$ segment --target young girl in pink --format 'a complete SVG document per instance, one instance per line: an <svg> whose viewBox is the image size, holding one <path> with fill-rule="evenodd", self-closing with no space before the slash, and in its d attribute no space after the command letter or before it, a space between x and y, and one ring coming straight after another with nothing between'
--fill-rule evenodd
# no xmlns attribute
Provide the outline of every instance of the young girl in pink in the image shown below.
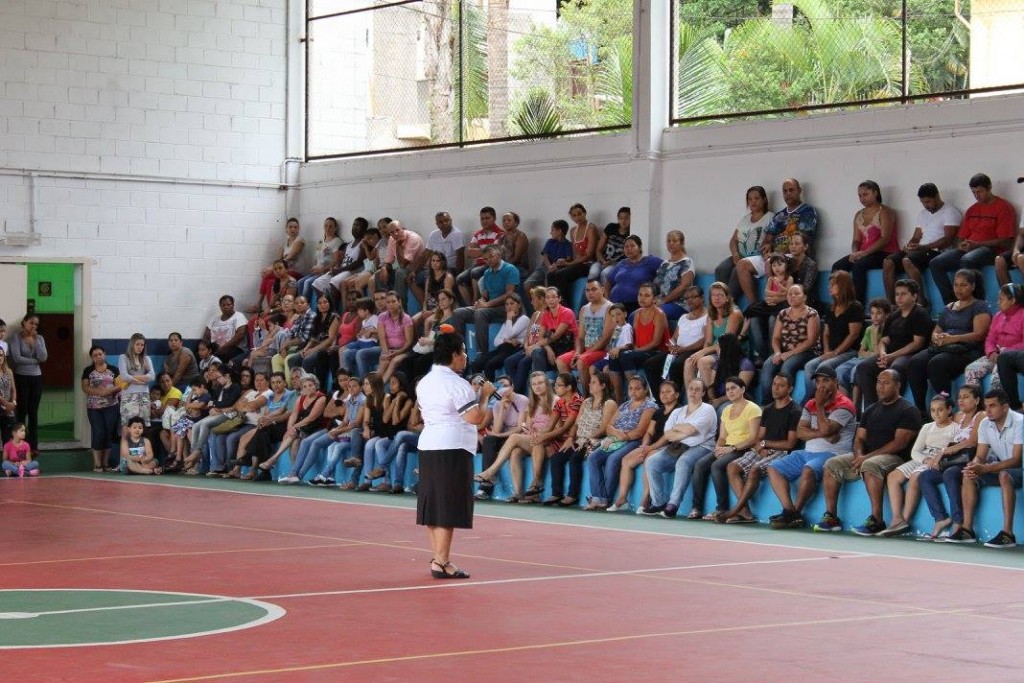
<svg viewBox="0 0 1024 683"><path fill-rule="evenodd" d="M26 433L25 425L19 422L13 426L11 440L6 443L3 448L4 455L2 467L5 476L10 477L39 476L39 463L31 459L31 451L29 443L25 441Z"/></svg>

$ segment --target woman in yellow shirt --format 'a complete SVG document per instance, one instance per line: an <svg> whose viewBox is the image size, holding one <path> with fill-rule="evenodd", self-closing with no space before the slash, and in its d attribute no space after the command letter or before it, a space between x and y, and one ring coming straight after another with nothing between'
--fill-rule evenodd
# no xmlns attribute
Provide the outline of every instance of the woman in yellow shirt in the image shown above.
<svg viewBox="0 0 1024 683"><path fill-rule="evenodd" d="M730 377L725 380L725 396L730 402L721 414L719 436L714 451L696 463L693 476L693 498L691 518L699 517L703 512L705 494L709 476L714 484L716 496L716 510L702 516L703 520L714 520L716 512L729 509L729 489L727 475L727 465L753 447L759 433L762 411L758 405L748 400L745 395L746 383L738 377Z"/></svg>

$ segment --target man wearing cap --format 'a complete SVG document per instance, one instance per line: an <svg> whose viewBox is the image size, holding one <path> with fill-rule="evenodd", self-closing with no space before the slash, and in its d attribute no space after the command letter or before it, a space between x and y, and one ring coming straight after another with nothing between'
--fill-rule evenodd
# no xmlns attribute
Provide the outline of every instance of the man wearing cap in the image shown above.
<svg viewBox="0 0 1024 683"><path fill-rule="evenodd" d="M844 482L862 479L867 491L871 507L871 514L863 524L853 529L856 534L866 536L876 535L885 529L882 507L886 476L909 459L911 446L921 427L921 413L913 404L901 396L902 384L899 372L887 368L879 374L876 385L879 400L865 411L861 425L856 432L852 451L829 459L824 466L825 471L823 485L826 510L820 522L814 526L814 531L842 531L842 523L837 514L839 493Z"/></svg>
<svg viewBox="0 0 1024 683"><path fill-rule="evenodd" d="M768 467L768 476L773 491L783 506L782 512L769 518L772 528L778 529L803 527L806 523L802 515L802 509L813 495L822 476L825 462L836 455L850 452L856 430L855 407L849 398L838 391L837 375L833 368L819 366L813 377L816 387L814 397L805 405L797 429L797 438L805 442L805 448L791 453L770 463ZM792 499L790 489L791 482L799 480L796 500Z"/></svg>

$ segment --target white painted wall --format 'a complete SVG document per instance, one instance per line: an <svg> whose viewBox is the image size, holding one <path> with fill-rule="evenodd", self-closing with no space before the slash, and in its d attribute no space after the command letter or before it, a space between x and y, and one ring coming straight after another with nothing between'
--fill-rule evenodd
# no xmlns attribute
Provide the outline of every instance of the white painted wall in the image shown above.
<svg viewBox="0 0 1024 683"><path fill-rule="evenodd" d="M161 336L174 327L187 336L198 336L220 293L231 292L243 302L254 299L256 263L268 259L282 233L286 195L278 190L285 151L285 0L6 0L0 4L0 215L13 233L34 229L42 236L40 245L21 248L0 246L0 258L92 257L95 261L92 280L93 337L126 337L135 331Z"/></svg>
<svg viewBox="0 0 1024 683"><path fill-rule="evenodd" d="M301 203L304 222L332 213L347 223L358 213L373 218L386 214L403 219L408 226L426 235L433 226L433 213L442 209L452 212L458 226L474 228L479 207L490 204L501 211L514 210L522 215L524 228L532 237L545 238L551 219L565 218L569 205L578 201L588 207L591 219L600 225L612 220L620 204L633 207L635 232L660 246L668 229L683 229L699 270L710 272L725 255L728 237L744 210L744 192L750 185L765 185L774 208L781 208L781 180L792 175L805 186L805 199L819 208L823 226L818 258L824 269L849 250L857 183L869 178L879 182L885 200L899 212L903 240L920 207L915 193L922 182L935 182L947 200L964 209L973 201L966 182L973 173L986 172L993 178L995 191L1020 207L1024 202L1024 187L1013 182L1023 173L1024 97L1010 96L822 115L796 119L671 129L663 136L663 150L653 161L635 152L631 134L511 144L503 147L451 150L304 164L301 170Z"/></svg>

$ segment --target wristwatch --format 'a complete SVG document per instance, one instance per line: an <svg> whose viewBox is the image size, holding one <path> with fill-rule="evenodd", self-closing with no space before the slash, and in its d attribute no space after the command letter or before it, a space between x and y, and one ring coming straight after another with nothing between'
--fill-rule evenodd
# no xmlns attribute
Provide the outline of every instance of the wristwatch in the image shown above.
<svg viewBox="0 0 1024 683"><path fill-rule="evenodd" d="M766 442L767 441L763 440L761 441L760 442L760 446L762 449L766 448Z"/></svg>

